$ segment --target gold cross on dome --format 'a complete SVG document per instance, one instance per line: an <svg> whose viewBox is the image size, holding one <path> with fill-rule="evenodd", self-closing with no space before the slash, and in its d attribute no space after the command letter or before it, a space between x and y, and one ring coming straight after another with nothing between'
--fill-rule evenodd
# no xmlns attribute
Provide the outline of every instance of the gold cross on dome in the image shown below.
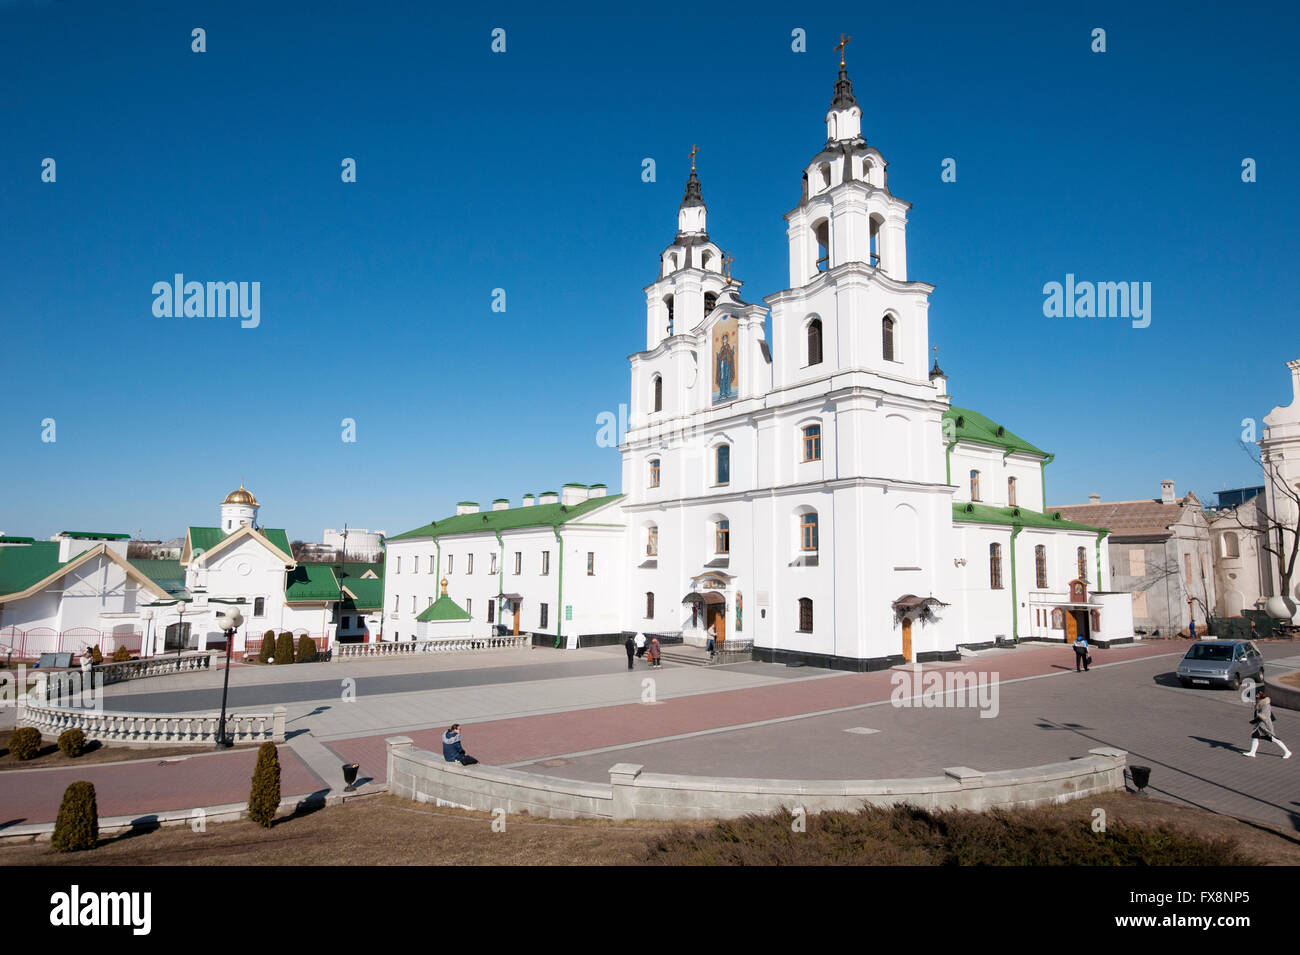
<svg viewBox="0 0 1300 955"><path fill-rule="evenodd" d="M697 146L694 143L689 154L691 159L691 171L693 174L696 170L695 158L698 152Z"/></svg>
<svg viewBox="0 0 1300 955"><path fill-rule="evenodd" d="M845 52L845 48L852 39L851 35L847 37L842 33L840 38L840 42L833 48L840 52L840 67L842 70L845 66L845 61L844 56Z"/></svg>
<svg viewBox="0 0 1300 955"><path fill-rule="evenodd" d="M724 275L728 285L732 284L732 280L730 272L730 266L735 261L734 256L728 255L724 262Z"/></svg>

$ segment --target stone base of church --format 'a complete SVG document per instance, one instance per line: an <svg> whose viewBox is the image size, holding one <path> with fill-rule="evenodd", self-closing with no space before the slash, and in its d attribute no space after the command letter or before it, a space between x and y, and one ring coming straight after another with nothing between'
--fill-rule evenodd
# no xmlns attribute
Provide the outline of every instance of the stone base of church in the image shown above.
<svg viewBox="0 0 1300 955"><path fill-rule="evenodd" d="M853 658L833 655L755 646L753 650L753 660L759 662L808 666L854 672L868 672L885 670L906 662L900 654L873 658Z"/></svg>

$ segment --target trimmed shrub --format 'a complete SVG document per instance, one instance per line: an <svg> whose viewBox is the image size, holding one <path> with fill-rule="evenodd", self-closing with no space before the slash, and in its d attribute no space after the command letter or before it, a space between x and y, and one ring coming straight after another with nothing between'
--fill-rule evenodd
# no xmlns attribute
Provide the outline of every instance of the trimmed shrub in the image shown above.
<svg viewBox="0 0 1300 955"><path fill-rule="evenodd" d="M87 745L87 740L83 731L78 728L72 728L60 734L57 741L58 748L63 754L71 758L77 758L85 752Z"/></svg>
<svg viewBox="0 0 1300 955"><path fill-rule="evenodd" d="M33 727L24 727L15 730L10 737L9 750L18 760L29 760L35 758L39 753L42 743L40 731Z"/></svg>
<svg viewBox="0 0 1300 955"><path fill-rule="evenodd" d="M90 650L93 664L96 666L102 665L104 661L102 653L98 645L94 645Z"/></svg>
<svg viewBox="0 0 1300 955"><path fill-rule="evenodd" d="M69 785L64 794L50 843L54 849L62 852L87 850L95 848L98 838L98 818L95 788L90 781L77 781Z"/></svg>
<svg viewBox="0 0 1300 955"><path fill-rule="evenodd" d="M275 642L276 638L273 630L269 630L264 633L260 650L258 654L258 662L265 664L275 655Z"/></svg>
<svg viewBox="0 0 1300 955"><path fill-rule="evenodd" d="M281 632L278 637L274 653L274 657L276 665L285 664L291 664L295 662L294 642L291 633L287 632Z"/></svg>
<svg viewBox="0 0 1300 955"><path fill-rule="evenodd" d="M127 662L131 660L131 652L124 646L119 646L114 653L112 657L112 662Z"/></svg>
<svg viewBox="0 0 1300 955"><path fill-rule="evenodd" d="M248 811L250 819L262 826L268 828L272 826L281 798L281 771L275 742L267 741L260 746L255 770L252 777Z"/></svg>
<svg viewBox="0 0 1300 955"><path fill-rule="evenodd" d="M296 663L313 662L318 652L316 643L311 637L304 635L298 641Z"/></svg>

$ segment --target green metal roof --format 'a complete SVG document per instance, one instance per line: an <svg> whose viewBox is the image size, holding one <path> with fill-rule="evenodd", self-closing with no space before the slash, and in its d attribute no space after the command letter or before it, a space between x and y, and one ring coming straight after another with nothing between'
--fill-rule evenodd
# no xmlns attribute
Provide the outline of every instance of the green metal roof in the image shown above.
<svg viewBox="0 0 1300 955"><path fill-rule="evenodd" d="M23 591L57 571L64 564L58 560L59 546L58 542L38 542L30 545L0 548L0 596Z"/></svg>
<svg viewBox="0 0 1300 955"><path fill-rule="evenodd" d="M568 523L581 517L598 508L621 499L624 495L613 495L569 505L554 503L452 516L395 536L389 537L388 541L484 532L491 532Z"/></svg>
<svg viewBox="0 0 1300 955"><path fill-rule="evenodd" d="M958 441L969 441L996 446L1012 451L1017 451L1047 457L1048 453L1026 441L985 416L971 410L957 407L950 407L943 415L945 421L951 422L952 433Z"/></svg>
<svg viewBox="0 0 1300 955"><path fill-rule="evenodd" d="M341 594L337 579L331 566L322 564L299 564L294 570L286 572L285 598L287 602L331 602L340 600Z"/></svg>
<svg viewBox="0 0 1300 955"><path fill-rule="evenodd" d="M470 620L472 616L445 594L415 618L420 622L427 622L457 620Z"/></svg>
<svg viewBox="0 0 1300 955"><path fill-rule="evenodd" d="M377 578L383 579L384 574L384 562L361 562L347 561L342 564L342 576L338 574L339 563L335 561L301 561L298 563L306 563L327 566L335 569L336 575L340 579L360 578L369 571L373 571Z"/></svg>
<svg viewBox="0 0 1300 955"><path fill-rule="evenodd" d="M185 586L186 573L179 560L151 559L128 559L130 564L169 593L174 593L183 590Z"/></svg>
<svg viewBox="0 0 1300 955"><path fill-rule="evenodd" d="M15 544L31 544L36 542L34 538L3 535L0 535L0 543Z"/></svg>
<svg viewBox="0 0 1300 955"><path fill-rule="evenodd" d="M382 609L384 583L382 579L363 578L349 578L342 582L342 586L354 595L354 598L343 597L344 608L364 611Z"/></svg>
<svg viewBox="0 0 1300 955"><path fill-rule="evenodd" d="M61 531L59 536L77 539L100 540L130 540L130 534L75 531Z"/></svg>
<svg viewBox="0 0 1300 955"><path fill-rule="evenodd" d="M1067 520L1062 517L1059 511L1044 513L1027 508L1011 507L998 507L982 504L953 502L953 521L976 523L987 523L1026 527L1068 530L1078 530L1097 533L1104 529Z"/></svg>

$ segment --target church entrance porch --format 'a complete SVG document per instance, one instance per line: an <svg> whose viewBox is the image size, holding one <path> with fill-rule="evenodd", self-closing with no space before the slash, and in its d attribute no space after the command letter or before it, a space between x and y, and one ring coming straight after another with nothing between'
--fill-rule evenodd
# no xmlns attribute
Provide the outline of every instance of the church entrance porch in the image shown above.
<svg viewBox="0 0 1300 955"><path fill-rule="evenodd" d="M706 646L710 627L714 628L716 645L726 640L728 632L728 611L730 587L735 578L730 574L714 571L699 575L692 579L692 588L685 595L682 602L691 612L683 627L683 636L687 642L700 646Z"/></svg>

